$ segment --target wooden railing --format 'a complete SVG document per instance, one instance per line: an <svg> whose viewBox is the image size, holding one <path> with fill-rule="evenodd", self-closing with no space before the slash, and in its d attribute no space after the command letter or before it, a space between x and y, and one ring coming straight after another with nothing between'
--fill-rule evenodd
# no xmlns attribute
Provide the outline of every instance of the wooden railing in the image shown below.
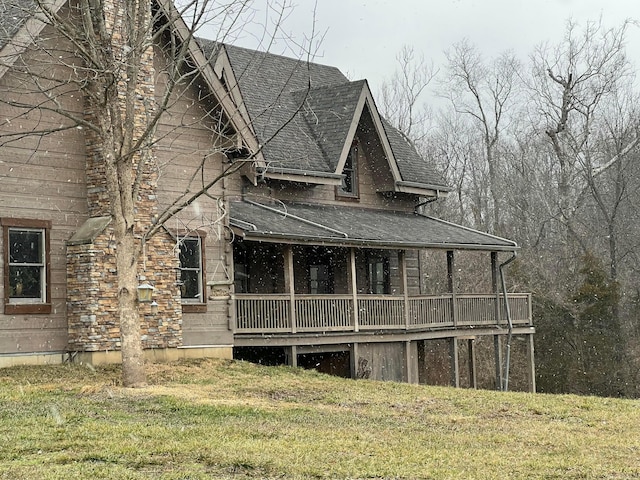
<svg viewBox="0 0 640 480"><path fill-rule="evenodd" d="M354 297L350 295L295 295L293 303L289 294L258 295L254 294L235 294L236 318L235 333L270 333L325 332L393 329L418 330L422 329L468 327L507 324L507 315L502 295L489 294L479 295L447 295L408 297L387 295L357 295L354 309ZM514 325L532 325L531 294L508 294L510 316Z"/></svg>

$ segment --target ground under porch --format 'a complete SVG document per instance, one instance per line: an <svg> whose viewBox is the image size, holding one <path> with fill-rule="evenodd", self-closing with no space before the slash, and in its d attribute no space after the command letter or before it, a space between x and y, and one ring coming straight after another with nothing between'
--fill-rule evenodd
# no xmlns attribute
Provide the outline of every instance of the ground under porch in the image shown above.
<svg viewBox="0 0 640 480"><path fill-rule="evenodd" d="M418 332L376 332L349 334L242 335L235 338L234 358L270 365L286 364L294 367L311 368L322 372L347 378L405 382L409 383L503 390L507 389L535 392L535 370L533 337L534 329L531 325L513 328L510 336L507 329L495 327Z"/></svg>

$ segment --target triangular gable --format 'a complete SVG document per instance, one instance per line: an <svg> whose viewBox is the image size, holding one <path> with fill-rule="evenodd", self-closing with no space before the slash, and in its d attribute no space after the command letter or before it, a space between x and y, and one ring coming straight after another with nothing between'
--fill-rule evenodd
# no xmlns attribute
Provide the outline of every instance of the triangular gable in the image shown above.
<svg viewBox="0 0 640 480"><path fill-rule="evenodd" d="M237 143L244 142L251 152L257 152L259 147L251 130L250 124L239 110L230 93L215 72L211 60L212 51L208 56L201 47L177 10L172 0L157 0L163 13L172 28L172 32L183 42L188 42L187 49L189 55L195 64L199 72L215 96L239 137ZM238 148L243 147L239 143Z"/></svg>
<svg viewBox="0 0 640 480"><path fill-rule="evenodd" d="M357 131L365 106L367 107L373 121L374 127L390 169L395 183L403 181L393 152L372 95L366 80L360 82L362 85L360 96L355 106L352 119L344 141L339 159L337 164L335 173L340 173L343 171L349 152Z"/></svg>

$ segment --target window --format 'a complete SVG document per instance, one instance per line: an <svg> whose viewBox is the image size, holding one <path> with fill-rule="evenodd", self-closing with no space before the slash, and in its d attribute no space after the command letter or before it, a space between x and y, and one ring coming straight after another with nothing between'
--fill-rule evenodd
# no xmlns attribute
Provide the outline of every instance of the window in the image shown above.
<svg viewBox="0 0 640 480"><path fill-rule="evenodd" d="M374 254L369 256L367 260L368 273L369 293L374 294L386 294L390 293L390 288L389 261L388 257Z"/></svg>
<svg viewBox="0 0 640 480"><path fill-rule="evenodd" d="M249 282L250 278L249 273L249 255L247 246L241 241L236 241L233 245L234 282L235 293L249 293Z"/></svg>
<svg viewBox="0 0 640 480"><path fill-rule="evenodd" d="M357 159L358 155L357 143L353 143L348 154L342 173L343 175L342 184L337 191L339 196L357 198L358 194Z"/></svg>
<svg viewBox="0 0 640 480"><path fill-rule="evenodd" d="M4 314L43 313L51 313L50 294L49 233L51 226L50 221L27 220L8 218L3 218L0 222L3 226L4 264Z"/></svg>
<svg viewBox="0 0 640 480"><path fill-rule="evenodd" d="M180 262L180 276L181 294L184 312L197 312L206 311L206 305L202 308L206 300L204 288L204 259L201 236L187 236L179 239L180 252L179 256Z"/></svg>
<svg viewBox="0 0 640 480"><path fill-rule="evenodd" d="M328 265L321 264L319 265L309 265L309 294L331 294L331 287L330 270Z"/></svg>

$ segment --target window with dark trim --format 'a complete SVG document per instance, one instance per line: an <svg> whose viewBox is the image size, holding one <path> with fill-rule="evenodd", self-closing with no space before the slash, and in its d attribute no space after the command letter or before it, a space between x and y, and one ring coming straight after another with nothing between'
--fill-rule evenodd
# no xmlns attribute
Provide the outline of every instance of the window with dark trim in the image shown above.
<svg viewBox="0 0 640 480"><path fill-rule="evenodd" d="M357 143L354 142L351 147L344 165L342 173L343 177L341 186L337 188L337 195L343 197L357 198L359 194L358 187L357 162L358 152Z"/></svg>
<svg viewBox="0 0 640 480"><path fill-rule="evenodd" d="M200 235L189 235L179 238L179 242L180 252L179 256L180 264L180 283L183 312L206 312L205 272L204 265L205 265L203 243L204 238Z"/></svg>
<svg viewBox="0 0 640 480"><path fill-rule="evenodd" d="M368 281L370 294L390 294L390 278L389 259L387 256L379 254L370 254L367 258Z"/></svg>
<svg viewBox="0 0 640 480"><path fill-rule="evenodd" d="M0 219L3 230L4 288L4 314L23 314L46 313L51 313L50 286L50 237L51 221L7 218Z"/></svg>

